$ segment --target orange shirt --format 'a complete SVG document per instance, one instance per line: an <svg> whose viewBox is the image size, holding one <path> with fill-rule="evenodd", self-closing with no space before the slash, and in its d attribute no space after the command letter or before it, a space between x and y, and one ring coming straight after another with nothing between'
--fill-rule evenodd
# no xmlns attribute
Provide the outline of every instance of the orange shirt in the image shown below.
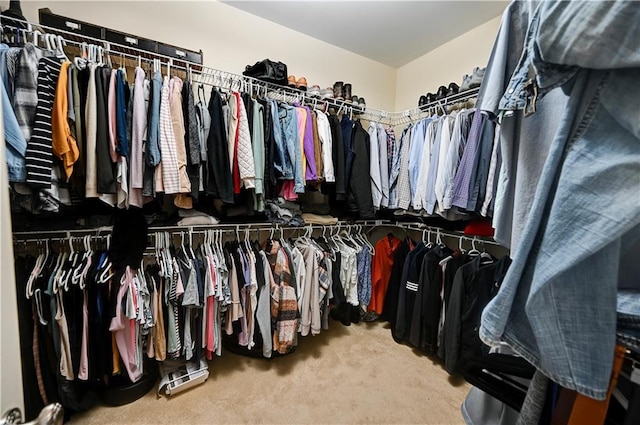
<svg viewBox="0 0 640 425"><path fill-rule="evenodd" d="M53 152L58 158L62 160L67 179L69 179L73 171L73 164L79 159L79 152L76 141L72 136L67 116L68 112L68 69L71 63L67 61L62 64L56 88L55 99L52 114L52 144Z"/></svg>
<svg viewBox="0 0 640 425"><path fill-rule="evenodd" d="M401 240L390 234L389 234L376 243L375 248L375 253L372 264L372 293L371 300L368 306L368 311L373 311L378 314L382 313L384 305L384 301L386 294L393 265L395 253L401 242Z"/></svg>

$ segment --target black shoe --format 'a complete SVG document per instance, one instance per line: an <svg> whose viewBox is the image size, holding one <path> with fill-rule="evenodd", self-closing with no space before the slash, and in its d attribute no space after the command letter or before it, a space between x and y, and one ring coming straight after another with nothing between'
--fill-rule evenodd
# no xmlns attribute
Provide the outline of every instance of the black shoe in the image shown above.
<svg viewBox="0 0 640 425"><path fill-rule="evenodd" d="M440 86L438 89L436 96L436 100L440 100L446 98L447 96L448 91L447 87L443 86Z"/></svg>
<svg viewBox="0 0 640 425"><path fill-rule="evenodd" d="M349 102L352 100L352 85L349 83L345 83L343 87L343 91L344 99Z"/></svg>
<svg viewBox="0 0 640 425"><path fill-rule="evenodd" d="M339 81L334 83L333 87L334 97L337 100L344 100L344 96L343 89L344 83L341 81Z"/></svg>
<svg viewBox="0 0 640 425"><path fill-rule="evenodd" d="M455 82L451 82L448 87L447 96L452 96L459 93L459 87Z"/></svg>
<svg viewBox="0 0 640 425"><path fill-rule="evenodd" d="M419 107L421 107L428 103L427 101L427 97L424 95L420 96L418 106Z"/></svg>
<svg viewBox="0 0 640 425"><path fill-rule="evenodd" d="M356 324L360 322L360 307L351 305L350 308L350 313L349 317L351 322Z"/></svg>
<svg viewBox="0 0 640 425"><path fill-rule="evenodd" d="M436 101L436 95L435 95L431 93L427 93L426 96L426 104L430 104Z"/></svg>

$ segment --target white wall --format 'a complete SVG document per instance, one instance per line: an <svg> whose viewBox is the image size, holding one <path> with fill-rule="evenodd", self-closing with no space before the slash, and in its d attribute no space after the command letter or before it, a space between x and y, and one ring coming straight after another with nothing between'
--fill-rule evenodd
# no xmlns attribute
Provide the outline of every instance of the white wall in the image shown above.
<svg viewBox="0 0 640 425"><path fill-rule="evenodd" d="M420 95L428 92L435 93L440 85L448 85L451 81L461 85L463 75L471 73L472 69L477 66L483 67L487 64L493 44L497 35L501 17L497 17L456 38L419 58L397 69L396 80L396 98L394 110L398 111L417 107Z"/></svg>
<svg viewBox="0 0 640 425"><path fill-rule="evenodd" d="M5 159L5 149L0 149L0 257L2 273L0 273L0 291L2 295L0 302L0 415L13 408L19 408L24 417L24 411L18 321L16 288L13 264L13 248L11 234L11 218L9 207L8 175ZM2 110L0 106L0 145L5 143Z"/></svg>
<svg viewBox="0 0 640 425"><path fill-rule="evenodd" d="M23 1L22 6L26 19L38 23L38 8L49 7L53 13L62 15L163 42L194 50L203 49L205 65L230 72L241 73L246 65L267 58L287 63L290 74L307 77L310 85L317 84L323 87L328 87L338 80L352 83L354 94L365 98L368 105L377 109L393 110L395 103L395 69L237 9L216 1L159 1L155 2L141 1L113 2L98 1ZM2 4L6 9L8 1L4 0Z"/></svg>

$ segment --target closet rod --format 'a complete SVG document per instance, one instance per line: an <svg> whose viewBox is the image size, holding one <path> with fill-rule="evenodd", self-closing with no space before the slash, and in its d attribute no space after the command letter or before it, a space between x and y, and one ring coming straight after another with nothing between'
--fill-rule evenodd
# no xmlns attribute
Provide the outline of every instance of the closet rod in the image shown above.
<svg viewBox="0 0 640 425"><path fill-rule="evenodd" d="M259 223L247 223L237 224L229 223L206 225L182 226L154 226L148 228L148 233L167 232L173 233L188 232L189 230L201 232L208 230L236 231L255 230L261 231L280 230L284 231L301 230L310 228L318 230L332 228L348 229L354 225L361 226L363 230L379 227L390 227L419 232L430 230L435 233L439 231L441 235L457 238L463 237L470 240L474 239L493 245L502 246L491 238L466 235L462 232L457 232L445 230L418 223L408 223L386 220L362 220L358 221L341 221L337 223L324 225L318 224L309 224L302 226L289 226L285 224ZM108 236L113 231L113 226L103 226L98 228L84 229L33 231L17 232L13 233L14 243L30 242L36 242L48 239L71 238L78 238L85 235L89 235L96 238Z"/></svg>
<svg viewBox="0 0 640 425"><path fill-rule="evenodd" d="M3 29L6 27L15 29L23 33L28 33L33 34L34 30L45 29L54 33L60 33L80 39L94 42L91 44L98 44L105 48L106 51L110 51L115 54L119 54L122 52L112 51L106 46L119 48L139 52L135 58L149 56L156 58L161 58L167 60L162 64L166 65L170 59L173 62L172 67L177 66L176 62L183 64L186 66L180 68L186 69L187 64L195 70L203 66L197 63L181 59L174 58L158 53L147 51L130 46L120 44L89 36L77 34L72 32L56 28L41 24L15 18L8 18L10 21L23 23L27 25L26 29L20 28L7 24L2 25ZM72 39L65 37L65 41L69 42L79 43Z"/></svg>
<svg viewBox="0 0 640 425"><path fill-rule="evenodd" d="M148 57L138 56L128 53L123 52L115 51L105 48L104 54L108 56L115 57L125 57L129 58L133 60L139 60L147 62L151 62L155 59ZM65 43L71 44L79 48L83 47L83 42L69 39L64 39ZM172 63L170 68L177 68L186 71L188 71L189 68L176 63ZM24 29L19 28L6 25L2 28L13 28L13 29L25 31ZM166 67L168 63L161 62L161 65ZM153 55L152 53L146 52L147 55ZM103 41L107 44L112 44L109 42ZM184 62L181 60L176 60L179 62ZM201 67L201 65L197 65L195 66ZM26 32L30 32L27 29Z"/></svg>
<svg viewBox="0 0 640 425"><path fill-rule="evenodd" d="M166 60L161 64L165 66L171 61L173 67L183 69L191 68L195 75L199 76L197 83L216 86L215 82L218 78L222 84L223 78L231 82L252 86L256 85L276 93L280 93L308 103L328 104L341 111L345 111L369 120L391 126L402 125L422 118L424 113L436 107L443 107L453 102L470 99L477 96L479 88L469 90L431 103L423 106L398 112L389 112L368 107L363 111L359 111L347 102L329 98L323 99L309 95L307 92L292 88L269 83L255 78L220 70L185 60L172 58L163 54L145 51L134 47L111 42L93 37L78 34L48 26L34 23L24 20L12 19L12 21L27 24L27 30L8 25L4 27L14 28L23 33L32 33L39 28L48 30L54 33L65 34L73 38L65 37L65 41L78 45L82 43L73 39L87 40L103 46L106 52L110 52L115 55L127 55L131 58L160 58ZM126 50L124 52L114 51L110 47L115 47ZM138 52L138 56L126 53L127 51Z"/></svg>
<svg viewBox="0 0 640 425"><path fill-rule="evenodd" d="M483 243L502 247L502 245L495 241L493 238L484 236L478 236L468 235L463 232L446 230L417 223L411 223L405 226L401 226L406 230L419 232L428 231L435 233L439 232L440 235L454 238L461 238L466 239L470 241L475 240Z"/></svg>
<svg viewBox="0 0 640 425"><path fill-rule="evenodd" d="M315 98L300 90L269 83L250 77L215 69L185 60L172 58L168 56L157 53L145 51L137 48L67 31L41 24L37 24L17 19L11 21L26 23L27 30L9 25L3 25L7 28L12 28L24 33L32 33L40 28L49 30L53 33L66 34L65 41L81 47L82 42L76 40L85 40L103 46L106 52L115 55L125 55L133 59L161 58L167 60L161 64L165 67L170 59L172 67L186 70L188 66L199 77L197 82L205 85L231 88L222 84L225 79L231 84L236 83L262 86L266 90L283 93L295 99L300 99L309 103L327 103L337 108L365 118L370 117L374 121L389 125L395 125L389 117L389 112L377 110L367 107L365 111L360 112L347 103L333 99L325 99ZM110 47L117 47L126 51L124 52L114 51ZM138 52L137 56L125 52L132 51ZM220 84L215 84L216 78L220 78Z"/></svg>
<svg viewBox="0 0 640 425"><path fill-rule="evenodd" d="M261 88L267 92L269 91L277 95L288 96L293 100L297 100L308 104L329 105L340 111L344 111L364 118L371 117L371 121L378 122L389 125L394 125L389 112L373 109L367 106L365 110L361 111L349 103L329 98L322 98L311 95L307 92L296 89L267 82L251 77L203 66L199 71L201 80L198 81L207 84L217 86L216 81L226 81L235 83L246 89L247 85L250 87L256 86Z"/></svg>

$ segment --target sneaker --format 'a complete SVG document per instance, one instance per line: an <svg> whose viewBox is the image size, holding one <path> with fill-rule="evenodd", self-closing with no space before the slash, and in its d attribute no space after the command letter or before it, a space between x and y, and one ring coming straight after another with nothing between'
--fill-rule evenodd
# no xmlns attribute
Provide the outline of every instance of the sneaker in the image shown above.
<svg viewBox="0 0 640 425"><path fill-rule="evenodd" d="M321 92L320 87L319 85L313 85L308 89L308 93L312 96L314 96L319 97Z"/></svg>
<svg viewBox="0 0 640 425"><path fill-rule="evenodd" d="M300 77L296 82L296 88L303 91L307 91L307 81L305 77Z"/></svg>
<svg viewBox="0 0 640 425"><path fill-rule="evenodd" d="M321 98L326 99L326 98L333 99L334 97L334 92L332 88L321 89L320 94Z"/></svg>
<svg viewBox="0 0 640 425"><path fill-rule="evenodd" d="M462 84L460 85L459 92L463 92L469 90L470 88L471 76L470 76L466 74L463 77Z"/></svg>
<svg viewBox="0 0 640 425"><path fill-rule="evenodd" d="M373 322L379 319L379 315L373 311L367 311L367 312L363 314L362 320L366 322Z"/></svg>
<svg viewBox="0 0 640 425"><path fill-rule="evenodd" d="M288 86L292 88L295 88L296 86L296 77L292 75L289 75L288 78Z"/></svg>
<svg viewBox="0 0 640 425"><path fill-rule="evenodd" d="M474 68L473 72L470 78L469 87L471 88L475 88L480 86L482 82L486 68L481 68L477 67L475 68Z"/></svg>

